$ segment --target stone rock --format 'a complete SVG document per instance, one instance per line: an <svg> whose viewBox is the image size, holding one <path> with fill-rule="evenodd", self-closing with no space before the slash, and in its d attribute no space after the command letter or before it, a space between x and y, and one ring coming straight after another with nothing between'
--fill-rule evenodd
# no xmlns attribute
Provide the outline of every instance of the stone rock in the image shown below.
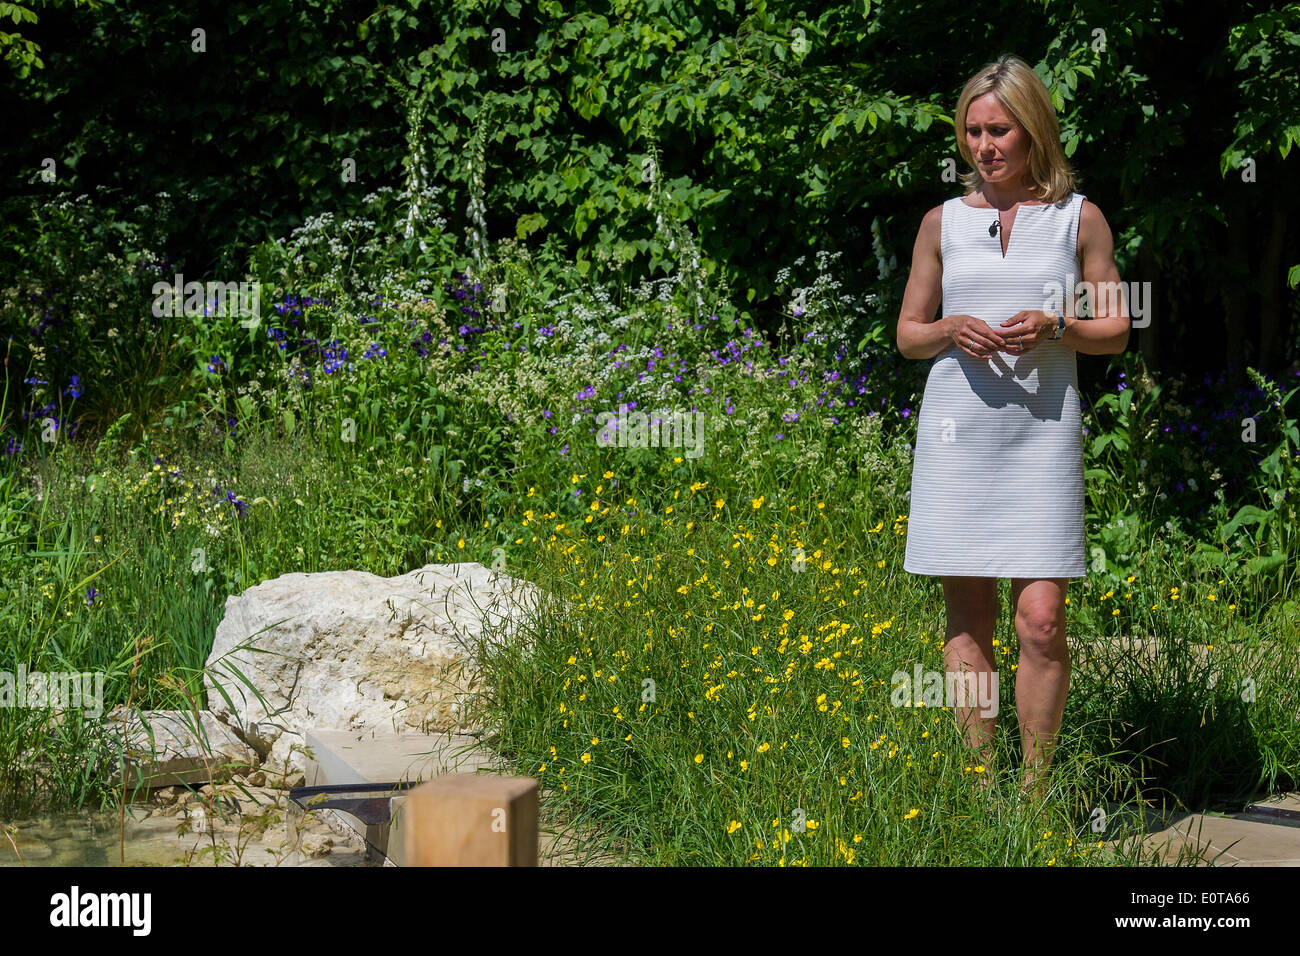
<svg viewBox="0 0 1300 956"><path fill-rule="evenodd" d="M183 791L184 793L184 788L175 786L170 786L154 790L151 796L156 806L161 808L169 806L175 803Z"/></svg>
<svg viewBox="0 0 1300 956"><path fill-rule="evenodd" d="M193 713L186 711L126 711L120 708L107 715L107 722L117 731L119 744L125 729L127 782L129 786L152 788L207 782L210 772L214 780L229 779L233 771L256 763L256 754L232 729L207 711L200 711L197 733ZM122 776L114 771L113 786L121 786Z"/></svg>
<svg viewBox="0 0 1300 956"><path fill-rule="evenodd" d="M329 854L333 848L333 840L328 837L318 839L304 840L301 849L302 854L308 858L319 858Z"/></svg>
<svg viewBox="0 0 1300 956"><path fill-rule="evenodd" d="M266 780L266 787L275 790L288 790L305 785L305 775L303 771L289 769L285 774L268 774Z"/></svg>
<svg viewBox="0 0 1300 956"><path fill-rule="evenodd" d="M463 722L459 698L478 687L474 656L478 642L513 640L521 623L538 610L541 594L533 585L475 563L432 564L389 579L357 570L287 574L228 597L205 673L210 708L262 756L271 771L301 771L306 764L301 751L304 731L311 728L424 732L453 729Z"/></svg>

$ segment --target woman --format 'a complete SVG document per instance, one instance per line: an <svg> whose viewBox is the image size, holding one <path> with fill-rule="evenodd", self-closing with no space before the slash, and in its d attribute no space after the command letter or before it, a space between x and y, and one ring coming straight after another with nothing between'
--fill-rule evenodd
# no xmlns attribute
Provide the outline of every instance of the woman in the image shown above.
<svg viewBox="0 0 1300 956"><path fill-rule="evenodd" d="M933 359L919 414L904 570L941 577L946 605L945 666L950 673L974 672L978 685L997 687L992 643L998 614L997 578L1010 577L1012 612L1021 647L1014 692L1024 758L1022 788L1042 797L1069 686L1070 659L1065 636L1067 578L1085 576L1081 417L1075 355L1123 352L1131 328L1125 307L1106 315L1107 295L1088 295L1092 318L1076 318L1075 283L1118 283L1111 232L1100 210L1074 191L1074 176L1065 161L1055 114L1046 87L1022 59L1005 55L970 78L959 98L954 118L958 150L973 171L961 177L967 193L930 210L921 222L897 328L897 345L905 358ZM996 710L980 712L972 701L953 708L971 746L979 749L991 771Z"/></svg>

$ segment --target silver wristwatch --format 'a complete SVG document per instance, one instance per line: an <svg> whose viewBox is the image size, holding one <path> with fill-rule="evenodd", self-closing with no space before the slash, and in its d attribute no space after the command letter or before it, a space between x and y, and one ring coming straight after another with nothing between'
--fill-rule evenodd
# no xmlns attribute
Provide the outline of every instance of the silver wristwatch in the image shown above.
<svg viewBox="0 0 1300 956"><path fill-rule="evenodd" d="M1059 340L1063 335L1065 328L1064 315L1057 315L1057 324L1052 336L1052 340Z"/></svg>

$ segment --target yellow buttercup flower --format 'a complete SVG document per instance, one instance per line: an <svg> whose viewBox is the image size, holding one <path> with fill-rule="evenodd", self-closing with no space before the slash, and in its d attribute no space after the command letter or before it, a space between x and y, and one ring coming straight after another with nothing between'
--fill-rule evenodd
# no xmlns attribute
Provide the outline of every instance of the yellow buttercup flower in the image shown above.
<svg viewBox="0 0 1300 956"><path fill-rule="evenodd" d="M919 808L912 808L904 815L903 819L908 820L912 819L919 815Z"/></svg>

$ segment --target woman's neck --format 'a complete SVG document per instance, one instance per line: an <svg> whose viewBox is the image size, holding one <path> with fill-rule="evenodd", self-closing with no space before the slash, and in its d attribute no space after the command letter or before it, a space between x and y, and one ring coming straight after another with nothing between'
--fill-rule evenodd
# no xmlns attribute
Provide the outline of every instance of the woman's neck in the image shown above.
<svg viewBox="0 0 1300 956"><path fill-rule="evenodd" d="M1001 210L1005 210L1021 203L1039 201L1027 184L998 184L986 182L981 184L977 191L991 207Z"/></svg>

